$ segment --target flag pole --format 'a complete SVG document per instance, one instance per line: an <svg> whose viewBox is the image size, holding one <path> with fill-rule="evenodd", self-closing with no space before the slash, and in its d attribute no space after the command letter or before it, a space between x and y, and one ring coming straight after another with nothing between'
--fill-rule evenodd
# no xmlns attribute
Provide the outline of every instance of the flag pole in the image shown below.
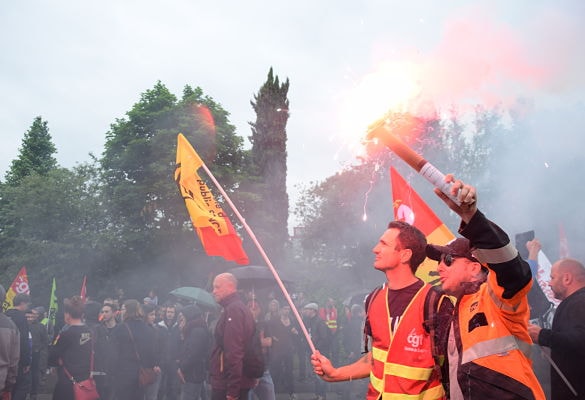
<svg viewBox="0 0 585 400"><path fill-rule="evenodd" d="M232 209L242 224L256 246L274 277L283 293L285 298L290 306L297 321L308 343L312 353L315 353L316 349L298 311L281 279L269 258L261 245L257 239L254 233L222 187L203 161L201 161L201 166L205 171Z"/></svg>

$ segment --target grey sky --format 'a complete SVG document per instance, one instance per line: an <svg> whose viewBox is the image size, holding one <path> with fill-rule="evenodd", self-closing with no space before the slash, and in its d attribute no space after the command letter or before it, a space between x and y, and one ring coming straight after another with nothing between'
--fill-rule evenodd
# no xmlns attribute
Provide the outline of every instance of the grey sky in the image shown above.
<svg viewBox="0 0 585 400"><path fill-rule="evenodd" d="M344 106L357 84L385 61L409 59L424 64L422 85L438 103L478 100L494 103L524 96L532 99L537 108L553 108L569 103L583 104L585 61L583 47L584 2L579 0L403 1L377 0L365 1L207 1L189 0L151 1L106 1L94 2L57 0L53 1L4 1L0 7L0 92L0 173L2 177L17 153L24 133L38 114L48 121L60 164L67 167L88 160L88 153L101 154L108 126L132 107L141 94L160 80L179 97L184 85L199 86L229 112L240 136L250 135L247 123L255 118L249 103L272 67L280 79L290 78L291 115L288 126L289 186L327 177L354 159L354 151L343 148L344 138L359 135L370 121L364 120L345 132L348 109Z"/></svg>

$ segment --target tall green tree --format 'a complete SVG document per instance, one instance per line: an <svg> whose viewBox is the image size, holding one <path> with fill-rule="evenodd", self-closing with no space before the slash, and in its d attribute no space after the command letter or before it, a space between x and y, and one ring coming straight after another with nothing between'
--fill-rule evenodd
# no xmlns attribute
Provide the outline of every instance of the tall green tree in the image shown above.
<svg viewBox="0 0 585 400"><path fill-rule="evenodd" d="M34 173L44 175L57 166L57 162L54 156L57 150L52 140L48 127L48 123L38 116L25 134L17 158L13 160L10 168L6 174L6 183L10 185L16 185L20 183L23 178Z"/></svg>
<svg viewBox="0 0 585 400"><path fill-rule="evenodd" d="M165 286L175 287L196 276L205 277L210 268L225 264L206 256L192 229L187 212L174 180L177 134L183 133L199 153L202 158L228 191L237 185L244 159L243 140L235 135L235 128L228 121L229 114L217 103L199 88L185 87L181 101L159 81L155 86L142 94L140 99L122 119L118 119L112 126L106 137L105 151L101 160L107 209L121 246L127 250L125 258L118 261L120 273L130 274L139 269L153 281L164 282ZM195 268L195 263L207 266Z"/></svg>
<svg viewBox="0 0 585 400"><path fill-rule="evenodd" d="M287 168L287 150L286 145L287 139L286 126L289 116L289 102L288 97L289 79L282 83L270 67L267 79L255 96L251 104L256 114L256 122L250 122L252 134L249 138L252 144L251 155L251 167L254 178L254 187L252 191L258 196L246 208L249 218L256 233L267 252L276 262L280 262L284 259L285 247L288 241L288 229L289 199L286 186Z"/></svg>
<svg viewBox="0 0 585 400"><path fill-rule="evenodd" d="M10 282L20 267L27 266L32 295L35 301L48 301L49 283L53 276L58 277L60 289L69 295L78 292L82 277L103 264L108 264L103 260L116 252L113 242L106 241L103 236L108 224L108 220L101 206L96 170L90 165L83 165L70 170L63 168L56 168L43 175L33 173L24 177L17 186L3 185L0 192L2 203L0 207L0 270L4 275L1 282Z"/></svg>

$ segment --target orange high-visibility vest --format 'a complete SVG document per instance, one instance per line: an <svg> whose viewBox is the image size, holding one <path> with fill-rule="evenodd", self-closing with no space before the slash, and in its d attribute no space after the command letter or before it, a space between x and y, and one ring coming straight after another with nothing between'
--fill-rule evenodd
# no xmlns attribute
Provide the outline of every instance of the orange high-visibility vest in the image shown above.
<svg viewBox="0 0 585 400"><path fill-rule="evenodd" d="M440 376L435 371L435 364L431 349L431 340L423 325L425 299L431 287L429 284L425 284L414 297L405 310L393 333L390 323L387 286L374 295L368 308L368 320L371 328L372 338L372 357L373 363L371 372L367 398L371 400L416 400L421 399L428 400L445 399L445 393L440 381Z"/></svg>
<svg viewBox="0 0 585 400"><path fill-rule="evenodd" d="M529 355L532 343L526 328L529 316L527 293L531 287L532 281L510 299L503 299L503 288L498 285L495 273L489 272L488 281L482 284L477 292L464 296L458 301L457 310L458 310L456 340L461 343L459 385L472 392L480 393L484 386L475 387L473 381L490 382L495 386L505 388L508 392L517 393L518 398L546 399L543 391L533 371ZM469 372L473 379L467 377Z"/></svg>

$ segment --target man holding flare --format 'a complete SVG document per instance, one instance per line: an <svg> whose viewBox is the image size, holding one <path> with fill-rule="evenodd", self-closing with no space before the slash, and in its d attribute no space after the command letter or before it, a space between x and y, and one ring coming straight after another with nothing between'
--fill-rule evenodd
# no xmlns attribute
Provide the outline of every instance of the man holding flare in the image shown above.
<svg viewBox="0 0 585 400"><path fill-rule="evenodd" d="M449 329L447 351L449 370L450 399L546 399L543 391L531 367L529 352L532 342L528 333L529 308L527 295L532 284L531 272L527 263L521 258L505 232L477 209L477 196L475 188L449 175L445 176L388 130L386 123L378 124L369 131L368 139L378 138L425 178L435 185L435 193L456 213L462 218L459 232L464 238L457 239L445 246L427 245L427 256L438 261L438 270L443 290L457 299L455 311Z"/></svg>

